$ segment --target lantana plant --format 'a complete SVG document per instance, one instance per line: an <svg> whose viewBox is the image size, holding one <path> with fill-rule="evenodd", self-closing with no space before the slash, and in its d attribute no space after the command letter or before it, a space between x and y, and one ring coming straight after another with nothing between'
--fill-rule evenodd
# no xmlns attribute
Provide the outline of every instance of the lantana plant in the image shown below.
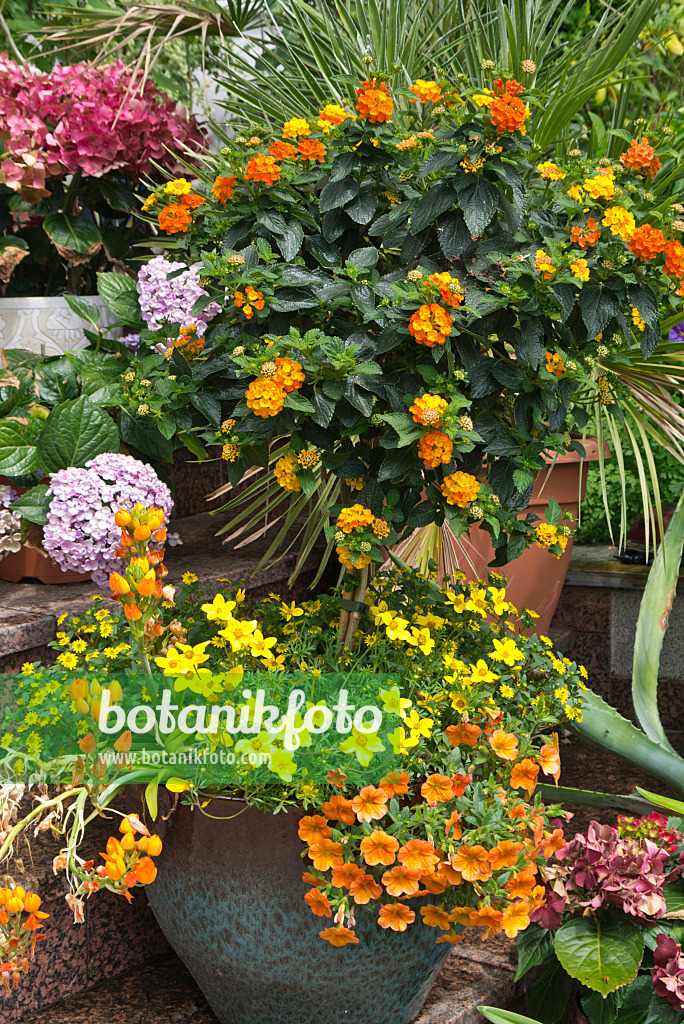
<svg viewBox="0 0 684 1024"><path fill-rule="evenodd" d="M678 346L661 341L661 333L680 309L684 275L683 221L670 187L676 175L676 153L667 148L668 128L641 130L618 159L589 156L573 145L563 165L543 158L525 132L531 107L544 98L500 69L491 68L491 88L474 89L440 80L419 80L406 90L393 76L370 69L351 110L331 103L319 111L296 111L279 132L245 125L203 169L181 216L176 181L155 189L147 201L149 216L173 241L174 257L199 266L204 296L195 310L214 302L222 307L203 332L202 359L216 354L225 361L221 430L204 438L221 445L232 485L254 466L270 467L250 484L246 497L272 510L284 502L292 514L272 518L273 552L282 544L298 513L308 512L300 534L303 548L354 501L387 521L401 538L428 524L446 524L456 538L476 524L491 534L496 565L505 565L538 539L560 556L566 529L535 531L540 522L524 514L534 479L559 453L583 451L581 433L591 428L615 443L619 421L636 447L653 437L683 455L684 421L668 392L683 385ZM232 523L232 536L257 531L260 512ZM406 118L390 120L397 96L410 101Z"/></svg>

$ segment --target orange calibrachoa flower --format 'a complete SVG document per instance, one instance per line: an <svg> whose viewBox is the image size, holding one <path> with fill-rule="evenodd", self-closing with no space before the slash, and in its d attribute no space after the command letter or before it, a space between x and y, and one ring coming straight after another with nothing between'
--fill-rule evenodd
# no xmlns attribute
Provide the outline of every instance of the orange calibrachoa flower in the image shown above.
<svg viewBox="0 0 684 1024"><path fill-rule="evenodd" d="M415 399L409 410L415 422L427 427L438 429L441 425L441 418L449 406L447 400L439 396L428 393L426 393Z"/></svg>
<svg viewBox="0 0 684 1024"><path fill-rule="evenodd" d="M379 912L378 923L382 928L400 932L406 931L407 927L415 921L415 912L409 909L405 904L397 903L383 905Z"/></svg>
<svg viewBox="0 0 684 1024"><path fill-rule="evenodd" d="M498 870L505 868L512 867L517 863L519 854L523 848L523 843L509 840L502 840L493 848L488 851L489 860L493 869Z"/></svg>
<svg viewBox="0 0 684 1024"><path fill-rule="evenodd" d="M396 795L402 795L408 792L410 779L406 772L396 771L392 771L380 780L378 785L386 793L389 798Z"/></svg>
<svg viewBox="0 0 684 1024"><path fill-rule="evenodd" d="M327 149L320 141L309 139L300 139L298 146L298 160L316 161L322 164L327 154Z"/></svg>
<svg viewBox="0 0 684 1024"><path fill-rule="evenodd" d="M387 812L387 794L381 789L372 785L369 785L361 789L358 795L352 799L352 808L359 821L370 821L382 818Z"/></svg>
<svg viewBox="0 0 684 1024"><path fill-rule="evenodd" d="M544 774L552 776L557 784L560 777L561 769L560 756L558 744L558 733L553 733L550 740L542 746L538 760Z"/></svg>
<svg viewBox="0 0 684 1024"><path fill-rule="evenodd" d="M483 906L472 911L470 917L470 925L476 927L482 927L486 929L483 939L491 936L497 933L501 930L503 919L503 913L490 906Z"/></svg>
<svg viewBox="0 0 684 1024"><path fill-rule="evenodd" d="M356 820L351 801L340 795L333 795L329 800L323 803L321 809L324 816L330 820L338 820L348 825L354 824Z"/></svg>
<svg viewBox="0 0 684 1024"><path fill-rule="evenodd" d="M393 111L393 103L386 84L374 78L362 82L360 86L356 91L357 101L356 107L361 117L372 123L381 123L390 119Z"/></svg>
<svg viewBox="0 0 684 1024"><path fill-rule="evenodd" d="M465 508L468 503L474 501L480 490L480 482L473 475L460 471L446 476L440 488L448 504Z"/></svg>
<svg viewBox="0 0 684 1024"><path fill-rule="evenodd" d="M310 845L308 855L313 861L314 866L317 870L324 871L340 866L344 860L343 854L344 848L340 842L336 842L329 838L321 838Z"/></svg>
<svg viewBox="0 0 684 1024"><path fill-rule="evenodd" d="M421 787L421 794L426 800L430 806L434 806L440 802L446 802L453 797L453 783L450 777L437 773L429 775Z"/></svg>
<svg viewBox="0 0 684 1024"><path fill-rule="evenodd" d="M518 740L514 733L507 733L502 730L495 730L489 738L489 743L497 756L505 760L513 761L517 760L518 754Z"/></svg>
<svg viewBox="0 0 684 1024"><path fill-rule="evenodd" d="M272 378L259 377L250 384L245 394L246 403L255 415L265 418L277 415L284 408L285 390L279 385L274 382Z"/></svg>
<svg viewBox="0 0 684 1024"><path fill-rule="evenodd" d="M445 831L447 835L453 830L452 838L457 841L462 835L462 829L460 823L461 816L458 811L454 810L445 822Z"/></svg>
<svg viewBox="0 0 684 1024"><path fill-rule="evenodd" d="M171 234L179 232L187 232L189 226L192 222L192 218L191 214L187 208L179 203L173 203L161 210L158 216L159 228L167 234Z"/></svg>
<svg viewBox="0 0 684 1024"><path fill-rule="evenodd" d="M527 928L530 923L530 908L528 900L524 900L512 903L504 909L501 922L506 935L510 938L514 938L521 931Z"/></svg>
<svg viewBox="0 0 684 1024"><path fill-rule="evenodd" d="M460 723L457 725L452 725L447 728L445 732L450 744L456 747L462 744L469 746L477 746L482 731L480 727L476 725L468 723Z"/></svg>
<svg viewBox="0 0 684 1024"><path fill-rule="evenodd" d="M427 840L411 839L398 851L398 861L405 867L417 870L423 873L431 873L439 861L434 845Z"/></svg>
<svg viewBox="0 0 684 1024"><path fill-rule="evenodd" d="M424 924L429 927L435 927L443 930L448 931L451 925L449 913L433 904L428 904L420 909L420 913L423 918Z"/></svg>
<svg viewBox="0 0 684 1024"><path fill-rule="evenodd" d="M326 895L322 893L317 888L313 888L305 894L304 899L312 911L317 916L332 917L332 912L329 901Z"/></svg>
<svg viewBox="0 0 684 1024"><path fill-rule="evenodd" d="M410 102L415 103L419 101L423 103L429 102L434 103L439 103L442 99L442 92L436 81L425 81L419 78L413 85L409 87L409 91L415 92L415 98L411 97Z"/></svg>
<svg viewBox="0 0 684 1024"><path fill-rule="evenodd" d="M571 241L578 245L584 251L596 245L600 238L600 229L597 222L593 217L589 217L584 227L576 226L572 227L570 234Z"/></svg>
<svg viewBox="0 0 684 1024"><path fill-rule="evenodd" d="M451 461L453 450L453 443L448 436L439 431L431 431L418 440L417 451L418 455L428 469L436 469L442 464L447 464Z"/></svg>
<svg viewBox="0 0 684 1024"><path fill-rule="evenodd" d="M349 891L355 903L362 905L369 904L370 900L379 898L382 894L382 888L371 874L360 872L356 877L350 886Z"/></svg>
<svg viewBox="0 0 684 1024"><path fill-rule="evenodd" d="M212 186L212 194L217 201L225 207L228 199L233 197L237 181L236 177L230 176L217 176Z"/></svg>
<svg viewBox="0 0 684 1024"><path fill-rule="evenodd" d="M336 926L324 930L318 933L320 937L330 942L333 947L340 947L350 943L355 944L360 941L353 931L348 928L341 926Z"/></svg>
<svg viewBox="0 0 684 1024"><path fill-rule="evenodd" d="M333 868L331 882L337 888L344 888L349 889L359 874L364 873L362 868L353 862L346 862Z"/></svg>
<svg viewBox="0 0 684 1024"><path fill-rule="evenodd" d="M456 797L462 796L470 782L470 774L457 774L452 777L453 795Z"/></svg>
<svg viewBox="0 0 684 1024"><path fill-rule="evenodd" d="M629 149L619 157L625 167L639 174L643 174L647 178L653 178L661 167L661 163L655 153L654 149L648 142L646 137L642 136L641 141L632 140Z"/></svg>
<svg viewBox="0 0 684 1024"><path fill-rule="evenodd" d="M646 262L655 258L665 249L666 241L661 229L654 228L649 224L645 224L634 230L627 242L627 246L636 258Z"/></svg>
<svg viewBox="0 0 684 1024"><path fill-rule="evenodd" d="M332 834L332 829L328 824L326 818L321 815L304 816L300 822L298 828L298 835L308 846L322 838L329 838Z"/></svg>
<svg viewBox="0 0 684 1024"><path fill-rule="evenodd" d="M360 849L366 863L371 867L380 864L387 866L393 864L396 858L396 853L399 848L399 843L397 839L380 830L374 830L371 835L364 838L360 844Z"/></svg>
<svg viewBox="0 0 684 1024"><path fill-rule="evenodd" d="M452 332L452 319L443 307L435 303L422 305L411 317L409 323L409 331L413 336L417 343L430 347L445 344L446 339Z"/></svg>
<svg viewBox="0 0 684 1024"><path fill-rule="evenodd" d="M539 771L539 767L534 761L529 758L525 758L520 762L515 764L512 769L510 783L513 788L520 788L524 790L528 799L536 787Z"/></svg>
<svg viewBox="0 0 684 1024"><path fill-rule="evenodd" d="M398 897L403 895L412 896L418 891L421 874L419 870L406 867L405 865L399 864L386 871L382 876L382 883L385 887L387 892L390 896Z"/></svg>
<svg viewBox="0 0 684 1024"><path fill-rule="evenodd" d="M295 147L289 143L284 142L279 139L270 143L268 147L269 155L273 157L276 161L281 162L286 159L296 159L297 151Z"/></svg>
<svg viewBox="0 0 684 1024"><path fill-rule="evenodd" d="M505 885L511 899L523 899L528 897L532 891L535 885L535 869L527 868L524 870L514 875Z"/></svg>
<svg viewBox="0 0 684 1024"><path fill-rule="evenodd" d="M485 880L491 876L492 872L487 850L481 845L464 844L457 849L450 859L451 866L459 872L465 880L471 882Z"/></svg>
<svg viewBox="0 0 684 1024"><path fill-rule="evenodd" d="M544 840L543 851L545 857L550 858L556 852L565 846L566 842L562 828L557 828L549 835L547 834Z"/></svg>
<svg viewBox="0 0 684 1024"><path fill-rule="evenodd" d="M280 168L271 155L267 155L260 153L256 153L249 161L245 173L245 179L263 183L271 185L280 179Z"/></svg>

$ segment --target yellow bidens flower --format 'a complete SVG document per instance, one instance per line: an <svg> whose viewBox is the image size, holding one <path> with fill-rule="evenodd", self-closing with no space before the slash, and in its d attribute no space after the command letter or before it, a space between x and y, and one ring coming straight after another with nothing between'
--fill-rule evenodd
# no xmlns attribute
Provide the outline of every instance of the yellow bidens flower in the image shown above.
<svg viewBox="0 0 684 1024"><path fill-rule="evenodd" d="M285 389L272 378L259 377L250 384L245 394L247 406L258 416L265 418L275 416L282 411L286 394Z"/></svg>
<svg viewBox="0 0 684 1024"><path fill-rule="evenodd" d="M636 226L635 219L632 213L620 206L612 206L606 208L602 222L602 224L609 228L612 234L617 235L625 241L629 239L633 233Z"/></svg>
<svg viewBox="0 0 684 1024"><path fill-rule="evenodd" d="M570 270L573 276L574 276L583 282L589 281L590 273L586 259L578 259L570 264Z"/></svg>
<svg viewBox="0 0 684 1024"><path fill-rule="evenodd" d="M480 490L480 484L475 476L461 471L457 472L446 477L441 486L441 490L448 504L465 508L467 504L476 498Z"/></svg>
<svg viewBox="0 0 684 1024"><path fill-rule="evenodd" d="M305 119L298 118L294 118L284 123L282 137L285 138L297 138L301 136L307 136L311 134L311 128L309 124Z"/></svg>
<svg viewBox="0 0 684 1024"><path fill-rule="evenodd" d="M452 331L452 319L443 307L438 304L424 304L411 316L409 324L409 331L413 336L418 344L422 344L428 347L445 344L446 338Z"/></svg>
<svg viewBox="0 0 684 1024"><path fill-rule="evenodd" d="M164 192L171 195L181 196L189 194L192 188L191 183L184 178L180 178L168 182L164 187Z"/></svg>
<svg viewBox="0 0 684 1024"><path fill-rule="evenodd" d="M549 181L555 181L562 180L566 177L566 173L559 168L556 164L551 161L545 161L537 165L537 170L542 178Z"/></svg>
<svg viewBox="0 0 684 1024"><path fill-rule="evenodd" d="M409 410L415 422L427 427L438 428L441 426L441 420L442 416L448 407L448 402L443 397L427 393L415 399Z"/></svg>
<svg viewBox="0 0 684 1024"><path fill-rule="evenodd" d="M586 191L593 200L604 199L609 200L613 198L615 193L615 180L612 172L605 174L598 174L594 177L585 179L583 186Z"/></svg>
<svg viewBox="0 0 684 1024"><path fill-rule="evenodd" d="M277 460L274 470L274 474L280 486L287 490L294 491L301 491L301 486L293 469L297 464L297 459L292 455L286 455Z"/></svg>

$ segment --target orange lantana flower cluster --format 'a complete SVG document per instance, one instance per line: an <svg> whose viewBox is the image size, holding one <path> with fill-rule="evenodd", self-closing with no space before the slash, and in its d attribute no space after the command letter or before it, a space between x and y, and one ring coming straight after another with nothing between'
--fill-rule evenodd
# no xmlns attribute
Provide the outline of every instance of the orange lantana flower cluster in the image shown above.
<svg viewBox="0 0 684 1024"><path fill-rule="evenodd" d="M665 255L664 272L670 276L675 277L680 279L684 278L684 247L678 240L672 239L666 243L664 249Z"/></svg>
<svg viewBox="0 0 684 1024"><path fill-rule="evenodd" d="M280 168L272 156L261 153L257 153L248 162L245 172L245 179L263 183L271 185L280 179Z"/></svg>
<svg viewBox="0 0 684 1024"><path fill-rule="evenodd" d="M465 293L458 279L453 277L450 273L446 272L435 273L427 277L425 284L429 292L433 288L438 289L442 300L446 306L456 307L462 304L465 297Z"/></svg>
<svg viewBox="0 0 684 1024"><path fill-rule="evenodd" d="M437 395L426 393L415 399L409 410L415 422L427 427L438 429L441 425L441 419L448 406L447 400Z"/></svg>
<svg viewBox="0 0 684 1024"><path fill-rule="evenodd" d="M665 248L666 240L661 230L653 227L649 224L645 224L634 230L627 242L628 247L635 257L645 262L652 260L660 254Z"/></svg>
<svg viewBox="0 0 684 1024"><path fill-rule="evenodd" d="M273 377L258 377L249 385L245 394L247 407L256 415L265 418L275 416L282 411L286 392L282 386L274 381Z"/></svg>
<svg viewBox="0 0 684 1024"><path fill-rule="evenodd" d="M661 163L656 155L655 150L648 142L647 137L642 137L640 141L632 139L629 149L619 157L625 167L638 174L642 174L648 179L653 178L661 167Z"/></svg>
<svg viewBox="0 0 684 1024"><path fill-rule="evenodd" d="M356 107L361 117L372 123L381 123L389 120L393 111L393 101L390 95L386 84L374 78L363 82L356 91L357 99Z"/></svg>
<svg viewBox="0 0 684 1024"><path fill-rule="evenodd" d="M409 323L409 330L418 344L422 344L428 347L445 344L446 338L452 331L452 319L443 307L435 303L422 305L411 317Z"/></svg>
<svg viewBox="0 0 684 1024"><path fill-rule="evenodd" d="M253 309L260 310L264 308L264 304L263 293L254 289L252 286L248 285L245 289L245 294L241 291L236 291L234 295L234 306L242 309L247 320L253 318Z"/></svg>
<svg viewBox="0 0 684 1024"><path fill-rule="evenodd" d="M233 197L237 183L237 179L233 176L217 176L212 186L212 195L221 205L226 206L227 200Z"/></svg>
<svg viewBox="0 0 684 1024"><path fill-rule="evenodd" d="M303 139L299 140L298 147L299 154L298 156L299 160L315 161L322 163L326 157L327 151L325 146L320 141L313 139Z"/></svg>
<svg viewBox="0 0 684 1024"><path fill-rule="evenodd" d="M428 469L435 469L442 464L447 464L451 461L453 450L453 443L447 435L439 431L431 431L419 439L417 448L419 456Z"/></svg>
<svg viewBox="0 0 684 1024"><path fill-rule="evenodd" d="M488 103L488 107L493 125L498 134L522 130L529 115L529 109L521 99L519 95L522 91L522 85L514 79L509 80L504 84L501 79L496 79L494 85L497 95Z"/></svg>
<svg viewBox="0 0 684 1024"><path fill-rule="evenodd" d="M448 504L464 508L478 496L480 489L480 483L475 476L458 470L445 478L441 486L441 490Z"/></svg>
<svg viewBox="0 0 684 1024"><path fill-rule="evenodd" d="M600 229L598 223L593 217L589 217L584 227L576 226L572 227L570 234L571 241L578 245L582 250L586 250L596 245L600 238Z"/></svg>
<svg viewBox="0 0 684 1024"><path fill-rule="evenodd" d="M560 378L565 373L565 365L561 357L556 353L550 352L546 352L546 365L545 367L548 372Z"/></svg>
<svg viewBox="0 0 684 1024"><path fill-rule="evenodd" d="M437 82L433 80L429 81L419 79L408 89L414 93L416 98L410 98L410 102L415 103L419 101L423 103L429 102L434 103L439 103L442 99L442 92Z"/></svg>

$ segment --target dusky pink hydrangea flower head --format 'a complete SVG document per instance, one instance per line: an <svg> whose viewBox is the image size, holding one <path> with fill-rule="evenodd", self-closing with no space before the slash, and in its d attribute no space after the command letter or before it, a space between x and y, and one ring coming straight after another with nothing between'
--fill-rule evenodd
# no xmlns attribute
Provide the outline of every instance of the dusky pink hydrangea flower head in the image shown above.
<svg viewBox="0 0 684 1024"><path fill-rule="evenodd" d="M112 171L136 181L143 175L153 175L155 163L174 175L183 171L171 151L187 147L197 152L204 147L205 138L197 124L179 105L157 90L149 78L143 85L141 73L135 74L120 61L94 67L87 63L54 67L49 73L38 72L27 65L23 68L4 54L0 54L0 139L7 154L0 163L0 180L32 202L50 193L45 184L49 178L62 177L80 171L84 176L100 177Z"/></svg>
<svg viewBox="0 0 684 1024"><path fill-rule="evenodd" d="M122 507L129 508L138 502L163 508L168 521L173 505L170 492L151 467L129 456L106 452L89 461L84 468L69 467L51 475L48 494L51 498L46 525L43 531L43 545L46 551L63 569L92 574L94 581L106 587L109 574L121 570L125 560L117 558L115 552L121 532L114 522L114 514Z"/></svg>
<svg viewBox="0 0 684 1024"><path fill-rule="evenodd" d="M560 927L562 913L567 910L590 909L594 911L608 905L616 906L624 912L640 919L661 917L666 911L664 886L679 875L680 867L672 864L671 851L643 836L621 837L618 829L593 821L585 834L579 834L556 853L558 864L547 865L544 870L547 882L547 898L545 906L535 911L531 919L547 928Z"/></svg>
<svg viewBox="0 0 684 1024"><path fill-rule="evenodd" d="M684 956L681 945L672 938L661 933L656 936L656 948L653 953L655 967L652 969L653 987L656 993L664 997L680 1012L684 1011Z"/></svg>
<svg viewBox="0 0 684 1024"><path fill-rule="evenodd" d="M671 828L666 816L655 812L643 818L636 818L628 816L618 816L618 831L621 837L649 838L658 845L664 847L671 853L675 853L682 843L683 837L682 832Z"/></svg>
<svg viewBox="0 0 684 1024"><path fill-rule="evenodd" d="M199 271L194 267L187 268L185 264L166 260L163 256L157 256L142 267L138 274L137 287L142 317L150 330L158 330L166 324L178 324L182 330L192 324L196 325L198 337L204 334L208 322L223 309L217 302L210 302L201 312L193 314L192 309L198 299L209 294L201 287ZM173 272L184 271L176 276L169 277Z"/></svg>

